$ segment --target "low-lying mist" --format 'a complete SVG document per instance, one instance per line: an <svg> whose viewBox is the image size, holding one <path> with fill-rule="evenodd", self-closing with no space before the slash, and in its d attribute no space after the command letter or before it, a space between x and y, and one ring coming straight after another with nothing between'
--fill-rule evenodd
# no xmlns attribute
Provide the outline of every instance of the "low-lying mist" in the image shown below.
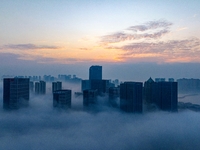
<svg viewBox="0 0 200 150"><path fill-rule="evenodd" d="M176 113L172 113L159 111L141 114L129 114L121 112L118 108L113 108L107 105L107 98L98 98L100 104L94 107L97 111L88 111L83 108L82 103L82 97L73 97L71 109L63 110L53 108L52 92L47 90L47 94L43 96L43 95L36 96L31 94L29 103L29 107L11 111L5 111L2 107L2 97L1 95L0 112L0 149L121 149L199 149L200 145L200 135L198 131L200 130L200 113L186 110ZM80 88L75 86L70 89L75 90L71 93L78 91ZM65 89L72 85L64 85ZM2 86L0 87L0 93L2 96Z"/></svg>

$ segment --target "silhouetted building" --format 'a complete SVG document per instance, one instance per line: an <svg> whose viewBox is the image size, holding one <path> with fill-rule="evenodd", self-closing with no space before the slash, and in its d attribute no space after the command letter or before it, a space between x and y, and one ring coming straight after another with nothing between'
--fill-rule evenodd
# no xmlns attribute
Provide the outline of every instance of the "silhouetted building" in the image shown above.
<svg viewBox="0 0 200 150"><path fill-rule="evenodd" d="M35 93L38 94L46 94L46 82L45 81L41 81L39 82L35 82Z"/></svg>
<svg viewBox="0 0 200 150"><path fill-rule="evenodd" d="M21 107L22 106L26 106L28 105L29 95L29 78L4 78L3 87L3 107L7 109L17 109Z"/></svg>
<svg viewBox="0 0 200 150"><path fill-rule="evenodd" d="M161 82L163 81L154 82L151 78L147 80L144 85L144 97L146 102L150 104L155 104L157 105L159 109L169 111L177 111L178 98L177 91L177 82Z"/></svg>
<svg viewBox="0 0 200 150"><path fill-rule="evenodd" d="M97 90L98 92L98 94L100 94L108 92L109 86L109 80L90 80L91 88L93 90Z"/></svg>
<svg viewBox="0 0 200 150"><path fill-rule="evenodd" d="M86 106L90 105L91 104L95 104L97 102L97 98L98 92L97 90L84 90L83 93L83 105Z"/></svg>
<svg viewBox="0 0 200 150"><path fill-rule="evenodd" d="M52 82L52 93L57 90L61 90L62 88L62 82L56 81L58 82Z"/></svg>
<svg viewBox="0 0 200 150"><path fill-rule="evenodd" d="M165 82L165 78L155 78L155 82Z"/></svg>
<svg viewBox="0 0 200 150"><path fill-rule="evenodd" d="M157 98L161 100L158 100L156 104L163 110L172 111L177 111L178 100L177 89L177 82L159 82L161 83L156 83L158 84L157 89L160 93L158 93L159 98Z"/></svg>
<svg viewBox="0 0 200 150"><path fill-rule="evenodd" d="M91 66L89 69L89 80L102 80L102 66Z"/></svg>
<svg viewBox="0 0 200 150"><path fill-rule="evenodd" d="M82 91L87 90L97 90L98 94L100 95L100 94L108 92L109 86L110 88L110 84L109 80L82 80L82 86L81 84L82 88Z"/></svg>
<svg viewBox="0 0 200 150"><path fill-rule="evenodd" d="M200 79L188 79L182 78L184 79L179 79L177 80L178 84L178 92L183 93L189 93L193 92L192 93L196 92L200 92Z"/></svg>
<svg viewBox="0 0 200 150"><path fill-rule="evenodd" d="M120 94L120 87L119 86L117 87L110 87L108 91L109 99L109 105L113 107L117 107L117 99L119 98Z"/></svg>
<svg viewBox="0 0 200 150"><path fill-rule="evenodd" d="M142 98L142 85L144 85L140 82L125 82L120 84L120 106L121 110L128 112L141 113L142 113L143 110L142 105L143 105Z"/></svg>
<svg viewBox="0 0 200 150"><path fill-rule="evenodd" d="M32 81L30 81L29 86L31 92L33 92L34 86L34 82Z"/></svg>
<svg viewBox="0 0 200 150"><path fill-rule="evenodd" d="M90 80L82 80L81 87L82 91L91 89L91 84Z"/></svg>
<svg viewBox="0 0 200 150"><path fill-rule="evenodd" d="M53 105L54 107L65 108L70 108L71 106L71 90L56 90L58 91L54 91L53 96Z"/></svg>
<svg viewBox="0 0 200 150"><path fill-rule="evenodd" d="M157 97L157 92L155 91L156 85L152 78L150 77L146 82L145 80L144 87L144 91L143 95L144 93L144 98L147 103L152 104L150 103L155 103L156 95Z"/></svg>
<svg viewBox="0 0 200 150"><path fill-rule="evenodd" d="M39 82L35 82L35 93L38 94L40 93L40 83Z"/></svg>
<svg viewBox="0 0 200 150"><path fill-rule="evenodd" d="M171 82L175 82L174 79L175 78L169 78L168 81Z"/></svg>

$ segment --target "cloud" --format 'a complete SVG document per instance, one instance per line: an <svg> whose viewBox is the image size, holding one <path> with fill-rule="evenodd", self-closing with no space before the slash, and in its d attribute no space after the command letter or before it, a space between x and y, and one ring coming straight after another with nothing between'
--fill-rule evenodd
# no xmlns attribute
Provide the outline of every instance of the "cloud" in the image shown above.
<svg viewBox="0 0 200 150"><path fill-rule="evenodd" d="M9 45L4 45L3 48L8 49L24 50L28 50L43 49L57 49L60 47L54 46L42 45L28 44L7 44Z"/></svg>
<svg viewBox="0 0 200 150"><path fill-rule="evenodd" d="M84 111L81 98L74 98L72 101L72 108L67 110L59 110L52 107L52 93L48 93L43 96L37 96L31 95L31 98L29 102L29 107L14 111L7 112L2 110L2 103L0 103L0 118L1 122L0 127L0 149L29 149L31 146L31 149L84 149L114 149L118 150L123 149L189 149L199 149L200 143L199 144L200 136L197 131L200 130L200 113L184 110L178 113L171 113L158 111L151 113L145 113L140 115L136 114L129 114L121 112L117 109L111 108L107 106L98 106L98 112L92 112ZM2 96L2 87L1 85L0 90Z"/></svg>
<svg viewBox="0 0 200 150"><path fill-rule="evenodd" d="M158 61L162 58L162 61L180 61L182 58L182 61L200 61L199 57L200 53L200 39L196 38L190 38L192 39L180 40L172 40L164 42L137 42L121 46L111 46L106 48L111 49L118 49L124 52L119 56L121 59L132 58L137 57L141 58L142 57L147 58L145 57L159 58Z"/></svg>
<svg viewBox="0 0 200 150"><path fill-rule="evenodd" d="M148 22L143 25L138 25L129 27L127 30L130 30L135 32L139 31L143 31L141 32L154 29L162 28L165 29L165 30L169 28L172 24L171 22L168 22L164 20L160 20L156 21L152 21Z"/></svg>
<svg viewBox="0 0 200 150"><path fill-rule="evenodd" d="M189 28L187 27L180 27L176 30L178 31L187 30Z"/></svg>
<svg viewBox="0 0 200 150"><path fill-rule="evenodd" d="M169 29L169 28L172 24L172 23L162 20L158 20L160 21L154 21L148 22L143 25L140 25L132 26L123 31L114 33L113 34L109 34L102 37L101 38L101 42L106 45L110 44L111 43L115 43L127 41L131 41L143 39L149 40L147 39L156 39L160 38L164 35L170 32ZM126 31L130 31L128 32ZM131 31L131 34L130 32ZM139 32L141 33L138 33Z"/></svg>

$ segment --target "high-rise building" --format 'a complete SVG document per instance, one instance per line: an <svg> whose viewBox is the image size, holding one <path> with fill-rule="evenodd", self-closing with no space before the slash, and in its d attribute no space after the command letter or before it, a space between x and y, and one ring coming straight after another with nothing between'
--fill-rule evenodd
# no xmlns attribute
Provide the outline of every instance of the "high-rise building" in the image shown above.
<svg viewBox="0 0 200 150"><path fill-rule="evenodd" d="M32 81L30 81L29 86L31 92L33 92L34 86L34 82Z"/></svg>
<svg viewBox="0 0 200 150"><path fill-rule="evenodd" d="M89 69L89 80L102 80L102 66L91 66Z"/></svg>
<svg viewBox="0 0 200 150"><path fill-rule="evenodd" d="M109 105L113 107L117 107L118 106L117 101L118 97L119 99L120 93L120 87L119 86L117 87L110 87L108 91L109 99Z"/></svg>
<svg viewBox="0 0 200 150"><path fill-rule="evenodd" d="M38 94L46 94L46 82L45 81L41 81L39 82L35 82L35 93Z"/></svg>
<svg viewBox="0 0 200 150"><path fill-rule="evenodd" d="M91 88L93 90L97 90L98 92L98 94L100 94L108 92L109 86L109 80L90 80Z"/></svg>
<svg viewBox="0 0 200 150"><path fill-rule="evenodd" d="M178 96L177 95L177 82L171 82L173 81L165 82L164 81L154 82L151 78L145 82L144 87L144 98L147 103L151 104L155 104L157 105L159 109L169 111L177 111Z"/></svg>
<svg viewBox="0 0 200 150"><path fill-rule="evenodd" d="M82 80L82 91L87 90L91 90L89 89L93 90L97 90L98 94L100 94L108 92L108 90L110 86L110 81L108 80Z"/></svg>
<svg viewBox="0 0 200 150"><path fill-rule="evenodd" d="M38 94L40 93L40 83L39 82L35 82L35 93Z"/></svg>
<svg viewBox="0 0 200 150"><path fill-rule="evenodd" d="M125 82L121 84L120 85L120 106L121 110L128 112L141 113L142 113L143 109L142 92L142 85L144 85L140 82Z"/></svg>
<svg viewBox="0 0 200 150"><path fill-rule="evenodd" d="M56 82L52 82L52 93L57 90L61 90L62 88L62 82L58 81Z"/></svg>
<svg viewBox="0 0 200 150"><path fill-rule="evenodd" d="M177 109L178 102L177 87L177 82L159 82L156 90L156 91L160 92L158 94L158 100L156 104L163 110L171 111L175 111L176 113Z"/></svg>
<svg viewBox="0 0 200 150"><path fill-rule="evenodd" d="M17 109L21 107L22 106L26 106L28 105L29 97L29 78L4 78L3 87L3 107L7 109Z"/></svg>
<svg viewBox="0 0 200 150"><path fill-rule="evenodd" d="M98 93L97 90L84 90L83 93L83 105L86 106L90 105L91 104L95 104L97 101L97 97Z"/></svg>
<svg viewBox="0 0 200 150"><path fill-rule="evenodd" d="M53 96L53 105L54 107L65 108L70 108L71 106L71 90L56 90L58 91L54 91Z"/></svg>
<svg viewBox="0 0 200 150"><path fill-rule="evenodd" d="M91 89L91 81L89 80L82 80L81 85L81 87L82 91Z"/></svg>

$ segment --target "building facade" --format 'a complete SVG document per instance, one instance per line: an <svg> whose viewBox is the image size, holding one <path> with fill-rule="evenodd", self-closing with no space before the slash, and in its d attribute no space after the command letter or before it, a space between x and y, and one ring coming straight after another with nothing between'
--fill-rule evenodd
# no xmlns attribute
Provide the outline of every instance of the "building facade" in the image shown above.
<svg viewBox="0 0 200 150"><path fill-rule="evenodd" d="M56 82L52 82L52 93L57 90L61 90L62 88L62 82L58 81Z"/></svg>
<svg viewBox="0 0 200 150"><path fill-rule="evenodd" d="M177 106L178 108L178 87L177 82L170 81L168 82L161 81L157 82L154 82L151 78L145 82L144 87L144 97L145 101L149 104L155 104L157 105L159 109L169 111L176 111L178 110Z"/></svg>
<svg viewBox="0 0 200 150"><path fill-rule="evenodd" d="M71 106L71 90L56 90L58 91L54 91L53 96L53 105L54 107L65 108L70 108Z"/></svg>
<svg viewBox="0 0 200 150"><path fill-rule="evenodd" d="M40 82L35 82L35 93L38 94L46 94L46 82L44 81L38 81Z"/></svg>
<svg viewBox="0 0 200 150"><path fill-rule="evenodd" d="M141 113L142 113L143 109L142 93L143 83L139 82L125 82L120 84L120 109L126 112Z"/></svg>
<svg viewBox="0 0 200 150"><path fill-rule="evenodd" d="M4 78L3 87L3 107L6 109L17 109L23 106L27 106L28 105L29 97L29 78Z"/></svg>
<svg viewBox="0 0 200 150"><path fill-rule="evenodd" d="M116 107L118 107L117 100L119 99L120 93L120 87L119 86L117 87L110 87L108 91L109 101L109 106Z"/></svg>
<svg viewBox="0 0 200 150"><path fill-rule="evenodd" d="M83 93L83 104L84 106L88 106L92 104L96 104L97 103L97 99L98 91L96 90L84 90Z"/></svg>
<svg viewBox="0 0 200 150"><path fill-rule="evenodd" d="M102 66L91 66L89 69L89 80L102 80Z"/></svg>

